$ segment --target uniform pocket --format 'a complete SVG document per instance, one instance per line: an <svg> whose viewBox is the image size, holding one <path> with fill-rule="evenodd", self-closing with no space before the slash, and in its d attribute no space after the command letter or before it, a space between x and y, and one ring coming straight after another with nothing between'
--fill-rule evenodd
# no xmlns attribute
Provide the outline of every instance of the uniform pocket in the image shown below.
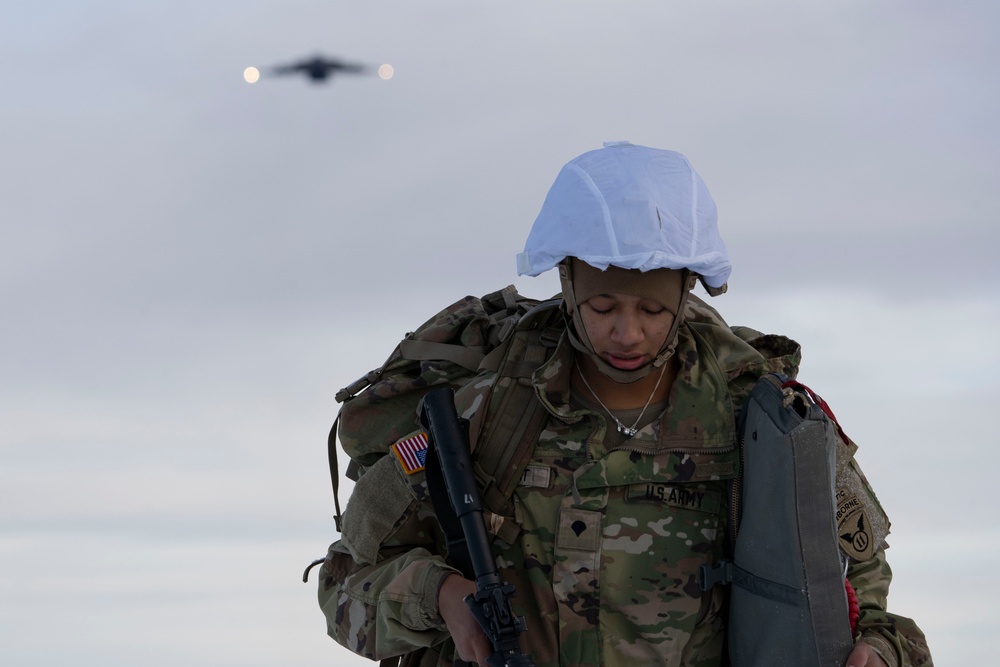
<svg viewBox="0 0 1000 667"><path fill-rule="evenodd" d="M415 501L411 487L404 478L395 456L385 455L369 468L356 484L343 517L342 544L359 564L370 564L377 562L379 548L400 522Z"/></svg>

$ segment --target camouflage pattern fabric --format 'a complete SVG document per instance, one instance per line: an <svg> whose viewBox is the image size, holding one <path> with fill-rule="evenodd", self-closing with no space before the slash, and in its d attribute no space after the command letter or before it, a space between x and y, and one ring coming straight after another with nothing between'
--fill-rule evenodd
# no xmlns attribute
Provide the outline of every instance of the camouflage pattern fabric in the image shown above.
<svg viewBox="0 0 1000 667"><path fill-rule="evenodd" d="M534 373L534 387L549 416L513 495L513 518L521 530L513 540L494 539L494 552L503 578L516 586L515 612L525 616L528 628L520 643L540 667L651 665L723 666L725 587L700 591L698 567L721 560L727 521L727 482L739 474L735 413L761 373L772 371L794 376L800 359L797 343L744 328L730 330L713 310L695 298L688 308L677 351L680 368L664 413L623 444L607 448L608 419L604 414L573 406L569 398L573 348L563 339L550 360ZM440 579L451 570L421 472L407 476L391 456L387 463L371 466L358 482L346 511L343 538L332 546L322 569L319 596L331 636L348 649L373 660L418 651L407 664L448 665L457 657L435 603ZM848 574L862 604L857 639L870 643L890 665L931 665L922 636L912 622L885 612L890 573L881 544L869 561L852 564ZM460 415L475 418L487 403L495 376L487 373L462 386L455 395ZM386 494L394 496L389 517L371 517L370 508L385 505Z"/></svg>
<svg viewBox="0 0 1000 667"><path fill-rule="evenodd" d="M423 393L436 386L460 387L475 373L448 360L416 360L407 358L398 346L379 370L370 372L373 382L363 393L345 402L340 415L339 438L344 449L352 458L363 466L370 466L388 451L388 447L411 432L414 427L416 410ZM435 315L411 333L407 334L404 340L454 346L484 354L495 344L498 326L483 300L472 297L466 297ZM525 299L526 306L538 303Z"/></svg>

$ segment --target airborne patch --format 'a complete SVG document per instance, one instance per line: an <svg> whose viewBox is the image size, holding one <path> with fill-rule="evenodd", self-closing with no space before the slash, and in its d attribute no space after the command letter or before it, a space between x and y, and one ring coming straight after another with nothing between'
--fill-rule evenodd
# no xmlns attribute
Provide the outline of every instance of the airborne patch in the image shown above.
<svg viewBox="0 0 1000 667"><path fill-rule="evenodd" d="M421 432L417 434L399 441L393 445L391 449L401 464L404 471L408 475L424 470L425 466L428 446L428 442L426 433Z"/></svg>
<svg viewBox="0 0 1000 667"><path fill-rule="evenodd" d="M863 562L873 558L876 547L872 532L872 527L866 512L864 503L855 495L848 495L844 490L838 490L836 519L840 546L844 553L856 561Z"/></svg>

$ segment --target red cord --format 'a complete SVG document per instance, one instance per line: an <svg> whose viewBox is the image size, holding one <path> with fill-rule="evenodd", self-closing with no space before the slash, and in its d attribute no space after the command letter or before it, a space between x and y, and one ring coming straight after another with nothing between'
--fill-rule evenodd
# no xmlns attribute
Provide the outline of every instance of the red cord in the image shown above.
<svg viewBox="0 0 1000 667"><path fill-rule="evenodd" d="M855 633L857 624L860 614L860 610L859 601L855 592L850 582L845 577L845 587L848 601L849 615L849 619L851 626L851 631L852 637Z"/></svg>

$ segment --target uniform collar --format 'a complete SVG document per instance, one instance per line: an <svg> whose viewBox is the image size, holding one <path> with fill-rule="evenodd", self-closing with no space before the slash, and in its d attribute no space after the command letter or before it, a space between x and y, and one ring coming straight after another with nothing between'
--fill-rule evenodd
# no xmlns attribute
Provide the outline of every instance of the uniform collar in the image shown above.
<svg viewBox="0 0 1000 667"><path fill-rule="evenodd" d="M669 450L694 450L731 447L736 441L736 423L726 375L721 369L710 345L692 332L686 322L679 331L676 354L679 362L679 371L670 392L666 411L642 430L624 446L630 450L653 454ZM567 423L576 423L594 412L584 408L576 409L570 404L570 381L573 365L573 349L565 333L551 358L535 372L533 380L539 400L552 415Z"/></svg>

